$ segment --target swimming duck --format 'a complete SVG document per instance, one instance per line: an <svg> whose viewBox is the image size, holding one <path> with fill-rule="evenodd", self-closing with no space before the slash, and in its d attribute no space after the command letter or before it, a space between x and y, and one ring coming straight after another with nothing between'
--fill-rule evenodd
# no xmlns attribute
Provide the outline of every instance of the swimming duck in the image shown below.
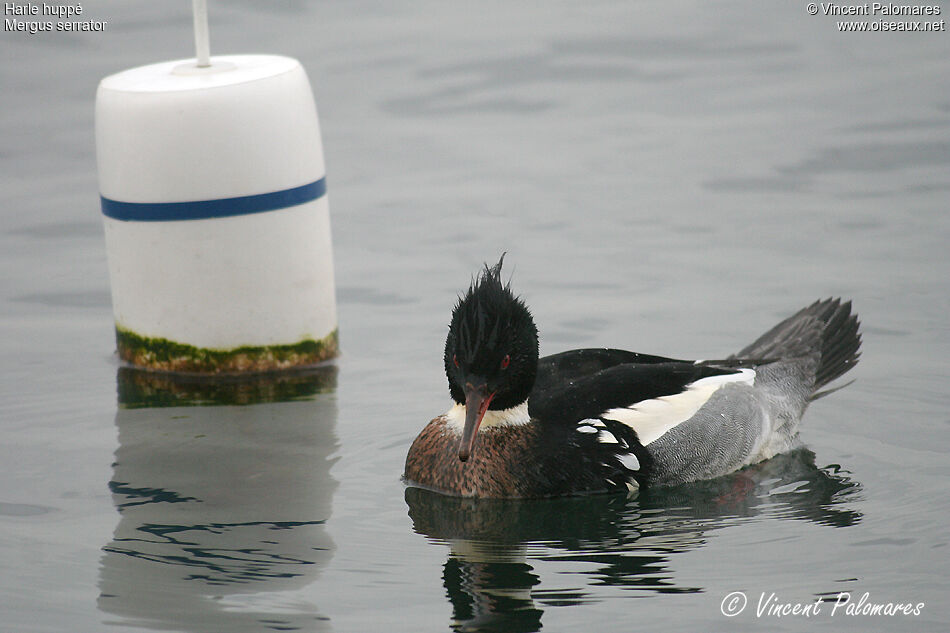
<svg viewBox="0 0 950 633"><path fill-rule="evenodd" d="M530 498L633 490L645 486L669 486L718 477L800 446L799 423L808 403L834 390L820 389L851 369L858 361L861 339L857 316L851 313L851 303L833 299L817 301L775 326L741 351L720 361L687 361L614 349L577 349L539 358L538 332L528 307L500 277L504 255L494 267L486 266L454 307L444 350L444 365L454 406L428 424L411 444L403 475L407 483L456 496Z"/></svg>

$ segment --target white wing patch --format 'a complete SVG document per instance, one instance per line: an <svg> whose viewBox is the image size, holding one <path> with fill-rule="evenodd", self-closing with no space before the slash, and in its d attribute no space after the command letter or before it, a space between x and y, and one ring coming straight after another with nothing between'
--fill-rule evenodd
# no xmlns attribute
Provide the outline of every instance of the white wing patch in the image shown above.
<svg viewBox="0 0 950 633"><path fill-rule="evenodd" d="M618 454L618 458L621 464L627 469L633 471L640 471L640 463L637 457L632 453Z"/></svg>
<svg viewBox="0 0 950 633"><path fill-rule="evenodd" d="M647 446L675 427L693 417L717 390L726 384L741 383L753 385L756 376L754 369L740 369L734 374L706 377L689 384L685 390L678 394L643 401L629 407L614 408L604 413L602 417L623 423L635 430L642 445Z"/></svg>
<svg viewBox="0 0 950 633"><path fill-rule="evenodd" d="M620 446L621 442L612 432L608 430L603 420L596 418L588 418L577 423L576 430L581 433L590 434L596 434L598 443Z"/></svg>

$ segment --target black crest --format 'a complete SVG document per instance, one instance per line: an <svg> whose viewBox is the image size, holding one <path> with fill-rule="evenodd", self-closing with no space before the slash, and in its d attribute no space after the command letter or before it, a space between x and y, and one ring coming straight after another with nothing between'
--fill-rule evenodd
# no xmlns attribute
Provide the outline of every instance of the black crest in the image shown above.
<svg viewBox="0 0 950 633"><path fill-rule="evenodd" d="M523 301L512 293L510 285L501 281L501 271L504 259L503 254L498 263L491 267L487 265L473 281L464 296L460 296L453 312L445 347L445 367L453 399L460 403L464 402L461 385L467 377L476 376L486 380L490 389L496 393L490 409L505 409L523 402L533 386L537 370L538 352L537 330L530 312Z"/></svg>

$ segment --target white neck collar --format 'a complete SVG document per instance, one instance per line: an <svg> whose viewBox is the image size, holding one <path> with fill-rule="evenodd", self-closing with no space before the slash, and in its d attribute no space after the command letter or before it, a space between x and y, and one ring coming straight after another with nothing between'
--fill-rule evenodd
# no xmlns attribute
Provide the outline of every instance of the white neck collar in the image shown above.
<svg viewBox="0 0 950 633"><path fill-rule="evenodd" d="M485 414L479 429L480 430L506 426L512 426L528 424L531 420L528 410L528 405L527 401L505 410L488 410ZM444 414L447 426L460 435L465 425L466 409L465 405L457 403Z"/></svg>

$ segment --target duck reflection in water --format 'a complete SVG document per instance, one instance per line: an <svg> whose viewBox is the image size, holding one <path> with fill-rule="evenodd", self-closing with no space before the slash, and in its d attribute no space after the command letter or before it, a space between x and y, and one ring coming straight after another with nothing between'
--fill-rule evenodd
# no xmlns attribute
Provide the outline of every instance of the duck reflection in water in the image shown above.
<svg viewBox="0 0 950 633"><path fill-rule="evenodd" d="M336 369L331 366L315 372L222 380L173 378L125 368L118 375L119 407L116 417L119 439L110 487L119 517L112 540L104 546L100 567L98 607L120 624L159 630L256 632L270 628L324 630L329 624L316 605L283 599L282 592L297 590L314 581L333 554L334 545L325 528L337 483L330 477L331 454L337 450L335 385Z"/></svg>
<svg viewBox="0 0 950 633"><path fill-rule="evenodd" d="M845 507L860 497L861 487L836 465L816 468L814 453L803 448L721 478L675 487L643 490L638 496L602 495L535 500L454 498L416 487L407 487L405 496L415 531L450 547L442 576L452 608L452 629L459 631L539 631L544 607L580 604L597 600L597 592L588 587L606 585L632 591L666 593L696 593L705 588L676 583L672 555L702 547L716 530L751 520L780 519L801 520L834 528L858 524L862 515ZM582 566L584 571L569 577L586 579L576 587L547 589L541 585L541 568L550 563Z"/></svg>

